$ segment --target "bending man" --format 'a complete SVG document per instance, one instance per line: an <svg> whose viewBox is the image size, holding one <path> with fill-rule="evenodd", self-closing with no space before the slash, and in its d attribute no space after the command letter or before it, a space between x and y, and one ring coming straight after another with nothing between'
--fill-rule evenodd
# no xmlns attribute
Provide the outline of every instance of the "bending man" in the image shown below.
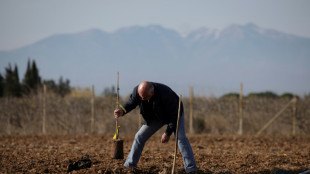
<svg viewBox="0 0 310 174"><path fill-rule="evenodd" d="M168 143L171 134L176 132L176 128L178 112L178 106L179 98L174 91L167 86L163 84L144 81L134 88L132 93L129 99L125 104L124 109L115 109L114 114L115 118L119 118L129 112L135 108L139 105L140 109L140 112L144 119L144 123L140 129L136 134L132 145L131 150L124 164L125 167L136 167L142 153L142 151L146 142L155 132L159 130L162 126L167 125L167 129L163 134L161 138L161 143ZM186 136L185 131L184 117L183 104L181 104L181 112L179 125L178 140L178 146L183 158L183 162L187 173L197 171L197 169L192 149L190 144Z"/></svg>

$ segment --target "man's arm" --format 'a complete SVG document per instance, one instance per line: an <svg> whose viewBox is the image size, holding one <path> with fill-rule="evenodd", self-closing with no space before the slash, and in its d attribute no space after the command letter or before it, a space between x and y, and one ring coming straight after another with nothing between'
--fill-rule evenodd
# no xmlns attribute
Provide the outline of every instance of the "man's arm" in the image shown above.
<svg viewBox="0 0 310 174"><path fill-rule="evenodd" d="M171 96L167 96L170 98L166 98L166 110L168 115L169 113L169 122L166 130L165 133L169 136L174 132L176 131L177 121L179 105L178 107L179 99L179 97L178 97L173 94ZM183 109L182 107L182 103L181 105L181 109ZM181 111L182 113L182 110Z"/></svg>
<svg viewBox="0 0 310 174"><path fill-rule="evenodd" d="M161 142L163 143L167 143L169 141L170 137L173 132L176 132L177 120L179 106L178 103L178 97L174 98L175 97L171 97L169 101L168 99L167 105L170 109L168 110L169 116L170 116L168 125L166 130L163 134L161 138ZM183 106L181 103L181 115L183 111Z"/></svg>
<svg viewBox="0 0 310 174"><path fill-rule="evenodd" d="M115 118L119 118L119 117L123 116L135 108L136 108L136 107L139 103L139 99L137 95L138 95L137 92L137 88L136 86L133 90L133 91L129 99L124 105L124 107L120 109L116 109L114 112L114 114Z"/></svg>

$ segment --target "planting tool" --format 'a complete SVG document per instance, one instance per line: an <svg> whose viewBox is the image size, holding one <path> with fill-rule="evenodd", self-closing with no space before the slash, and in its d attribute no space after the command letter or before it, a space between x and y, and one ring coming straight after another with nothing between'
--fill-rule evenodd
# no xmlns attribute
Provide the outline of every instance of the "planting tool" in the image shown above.
<svg viewBox="0 0 310 174"><path fill-rule="evenodd" d="M175 149L174 158L172 170L171 174L174 174L175 168L175 164L177 152L178 140L178 139L179 123L181 111L181 107L182 95L180 95L179 100L178 116L177 121L176 133L175 136L176 134L175 143Z"/></svg>
<svg viewBox="0 0 310 174"><path fill-rule="evenodd" d="M115 121L116 125L116 132L113 138L113 145L112 158L115 159L122 159L124 158L123 149L123 140L119 139L119 130L120 126L118 124L118 120L116 117ZM117 110L120 106L126 113L126 111L119 103L119 72L117 72L117 94L116 99L117 97L116 104L116 108Z"/></svg>

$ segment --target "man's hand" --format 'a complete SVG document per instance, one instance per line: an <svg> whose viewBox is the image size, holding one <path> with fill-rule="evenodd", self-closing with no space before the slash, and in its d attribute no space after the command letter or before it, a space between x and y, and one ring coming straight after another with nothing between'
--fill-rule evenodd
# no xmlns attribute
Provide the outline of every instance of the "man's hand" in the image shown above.
<svg viewBox="0 0 310 174"><path fill-rule="evenodd" d="M167 143L169 141L170 137L171 136L169 136L165 133L164 132L161 138L161 143Z"/></svg>
<svg viewBox="0 0 310 174"><path fill-rule="evenodd" d="M114 110L114 117L117 118L118 118L124 115L124 111L121 109L118 109Z"/></svg>

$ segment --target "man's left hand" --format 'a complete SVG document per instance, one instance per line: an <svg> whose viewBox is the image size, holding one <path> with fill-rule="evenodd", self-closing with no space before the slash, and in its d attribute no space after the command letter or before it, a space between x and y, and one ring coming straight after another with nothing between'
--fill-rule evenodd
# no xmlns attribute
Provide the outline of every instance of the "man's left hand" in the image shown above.
<svg viewBox="0 0 310 174"><path fill-rule="evenodd" d="M169 141L170 137L171 136L169 136L165 133L164 132L161 138L161 143L167 143Z"/></svg>

